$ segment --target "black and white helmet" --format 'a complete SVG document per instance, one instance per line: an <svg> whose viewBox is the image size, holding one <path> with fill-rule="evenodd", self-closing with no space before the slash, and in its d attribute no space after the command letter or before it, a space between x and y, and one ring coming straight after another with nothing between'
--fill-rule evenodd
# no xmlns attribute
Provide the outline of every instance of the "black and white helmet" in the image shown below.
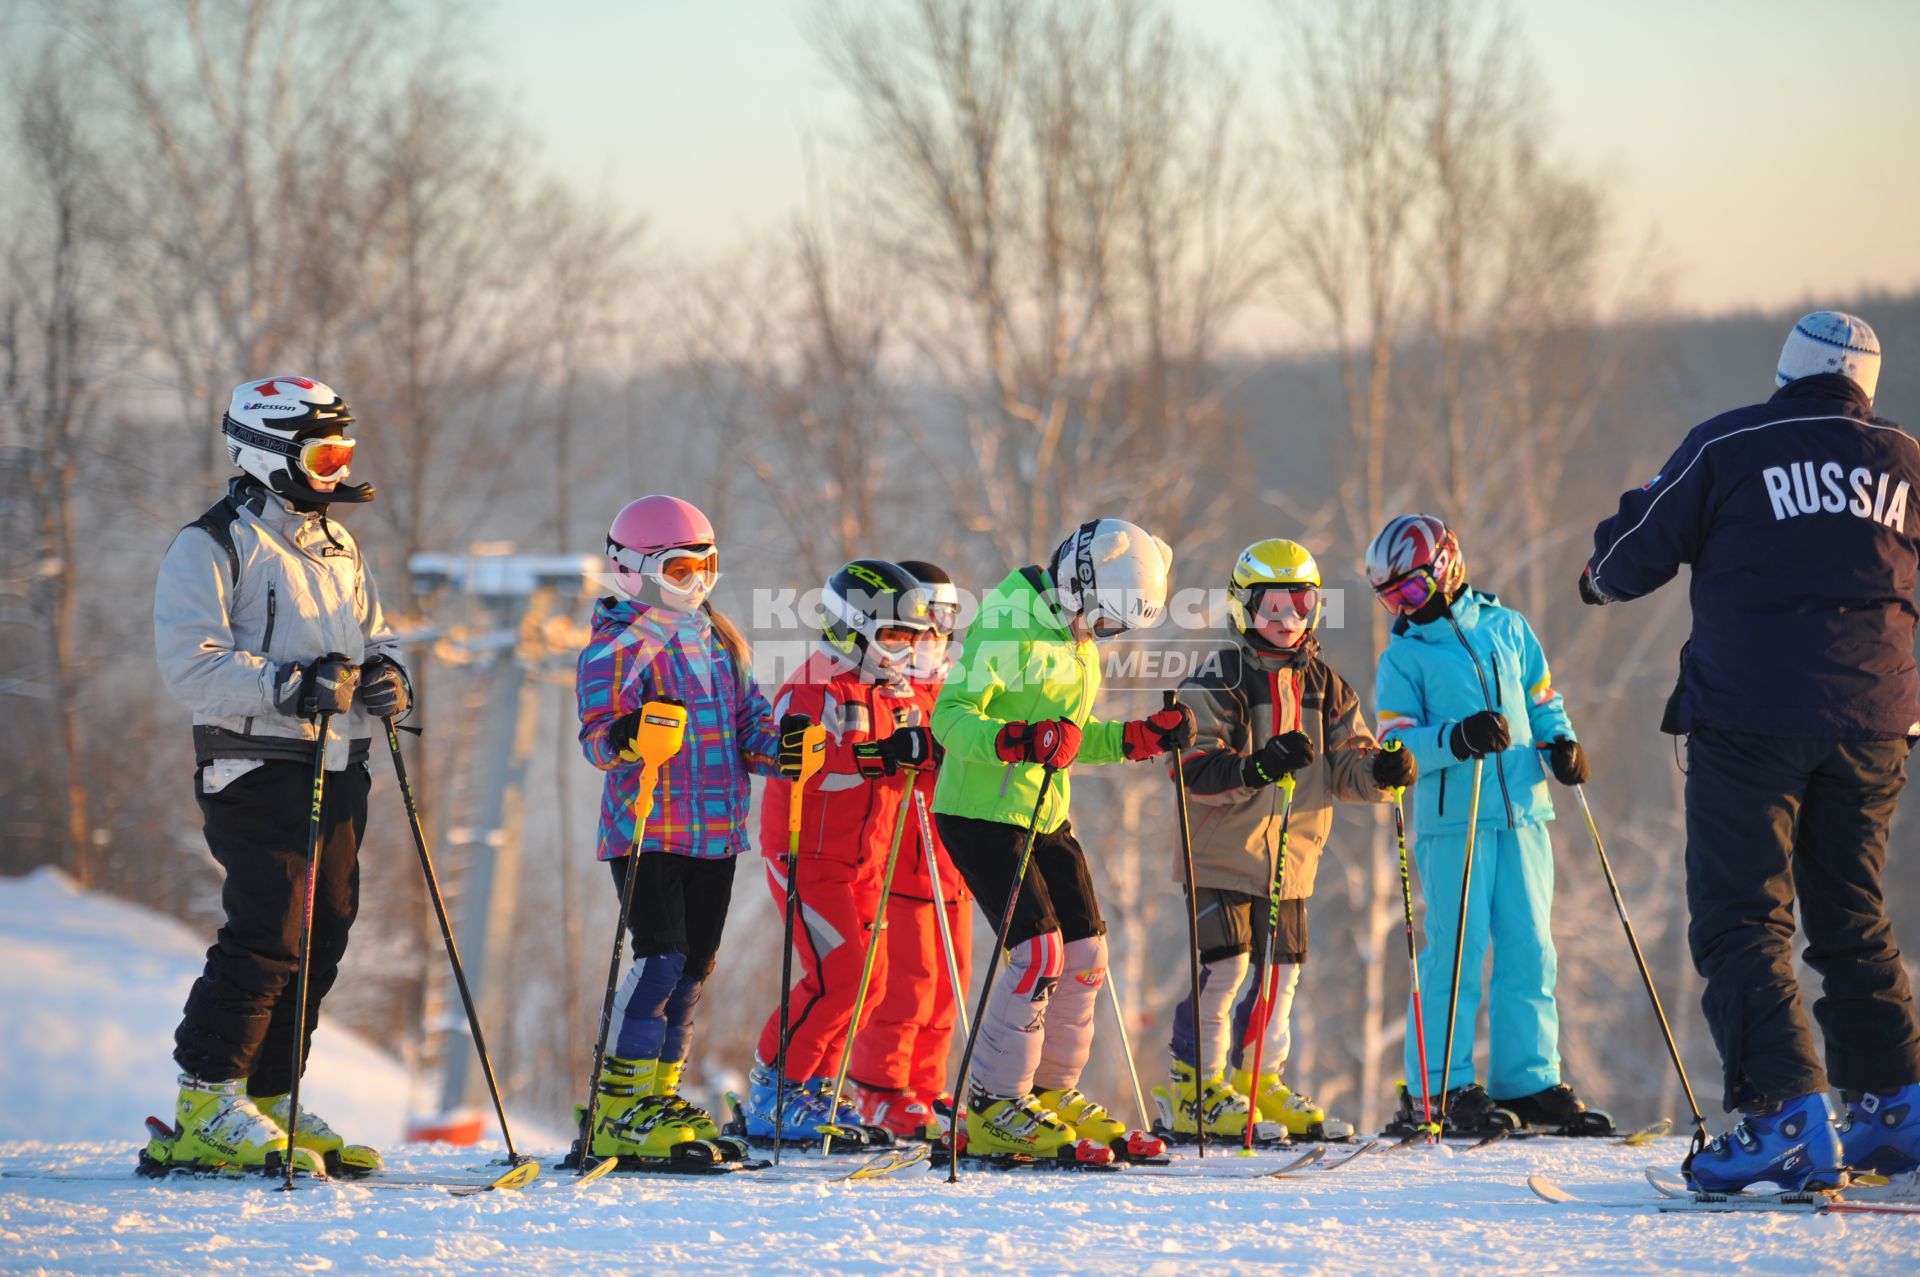
<svg viewBox="0 0 1920 1277"><path fill-rule="evenodd" d="M1109 638L1128 630L1145 628L1157 623L1165 613L1173 554L1167 543L1127 520L1104 518L1084 522L1056 551L1052 570L1063 611L1082 616L1095 638Z"/></svg>
<svg viewBox="0 0 1920 1277"><path fill-rule="evenodd" d="M904 671L912 656L916 636L931 629L930 594L906 569L892 562L873 558L851 561L829 577L823 590L821 603L823 636L828 644L849 661L881 676L895 676Z"/></svg>
<svg viewBox="0 0 1920 1277"><path fill-rule="evenodd" d="M347 485L354 442L344 436L354 419L342 397L329 386L304 376L278 376L243 383L234 389L221 425L231 462L275 493L295 501L316 505L372 501L374 494L371 484ZM313 481L340 480L328 491L311 486Z"/></svg>

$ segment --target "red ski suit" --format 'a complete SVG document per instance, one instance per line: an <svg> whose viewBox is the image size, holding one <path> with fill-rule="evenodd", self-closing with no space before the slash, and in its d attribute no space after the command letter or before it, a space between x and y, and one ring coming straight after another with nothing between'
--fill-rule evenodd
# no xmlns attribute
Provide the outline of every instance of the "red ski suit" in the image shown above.
<svg viewBox="0 0 1920 1277"><path fill-rule="evenodd" d="M802 975L792 992L786 1074L794 1082L835 1074L852 1017L870 927L875 923L883 871L909 774L870 780L861 775L853 746L886 737L918 713L911 685L874 684L832 652L817 651L781 688L773 701L775 718L799 713L827 728L824 765L805 785L799 843L795 953ZM761 808L761 850L776 908L785 909L790 781L770 781ZM778 1057L780 1015L776 1006L759 1035L758 1057L771 1065ZM867 1001L869 1019L886 986L885 947L878 953Z"/></svg>
<svg viewBox="0 0 1920 1277"><path fill-rule="evenodd" d="M930 811L934 777L924 775L916 789L930 805L926 829L933 835L930 847L923 842L918 813L911 810L887 909L883 948L889 972L884 994L855 1043L849 1076L867 1087L904 1091L929 1100L947 1091L948 1059L957 1018L954 992L934 912L939 907L946 913L963 991L970 981L972 924L971 897L933 827ZM940 680L913 683L916 723L928 724L940 689ZM941 898L936 904L928 855L937 857Z"/></svg>

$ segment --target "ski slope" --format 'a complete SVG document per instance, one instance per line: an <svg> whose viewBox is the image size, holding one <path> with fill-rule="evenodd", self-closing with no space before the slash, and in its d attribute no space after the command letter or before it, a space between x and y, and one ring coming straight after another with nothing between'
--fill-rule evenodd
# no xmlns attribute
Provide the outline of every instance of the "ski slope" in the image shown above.
<svg viewBox="0 0 1920 1277"><path fill-rule="evenodd" d="M0 882L0 1184L0 1272L212 1274L256 1271L465 1273L676 1272L1256 1273L1920 1273L1920 1217L1671 1215L1536 1200L1524 1180L1542 1172L1582 1197L1652 1201L1638 1174L1649 1163L1674 1168L1686 1147L1678 1137L1635 1150L1600 1141L1506 1143L1475 1152L1415 1150L1279 1180L1253 1178L1283 1155L1182 1157L1171 1167L1114 1173L967 1172L958 1188L922 1168L879 1182L832 1184L853 1160L791 1154L780 1168L719 1178L615 1177L576 1191L545 1148L548 1170L527 1192L456 1199L434 1190L313 1183L290 1195L258 1182L146 1181L132 1174L140 1117L171 1098L170 1029L204 941L137 908L82 895L54 874ZM356 1130L397 1131L405 1105L399 1066L349 1035L322 1031L314 1103ZM472 1173L499 1151L387 1145L396 1172Z"/></svg>

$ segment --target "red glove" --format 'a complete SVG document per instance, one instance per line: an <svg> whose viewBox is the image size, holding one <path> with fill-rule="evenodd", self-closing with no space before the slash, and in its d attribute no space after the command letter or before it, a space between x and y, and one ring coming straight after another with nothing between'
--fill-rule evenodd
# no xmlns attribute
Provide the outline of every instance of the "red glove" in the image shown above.
<svg viewBox="0 0 1920 1277"><path fill-rule="evenodd" d="M1190 746L1194 740L1196 724L1192 710L1183 703L1156 712L1144 719L1127 722L1123 729L1123 752L1129 760L1138 761L1152 758L1170 750L1182 750Z"/></svg>
<svg viewBox="0 0 1920 1277"><path fill-rule="evenodd" d="M1080 746L1082 733L1074 723L1065 718L1034 723L1010 722L1003 727L996 738L996 751L1002 760L1009 763L1032 762L1054 770L1064 769L1074 761Z"/></svg>

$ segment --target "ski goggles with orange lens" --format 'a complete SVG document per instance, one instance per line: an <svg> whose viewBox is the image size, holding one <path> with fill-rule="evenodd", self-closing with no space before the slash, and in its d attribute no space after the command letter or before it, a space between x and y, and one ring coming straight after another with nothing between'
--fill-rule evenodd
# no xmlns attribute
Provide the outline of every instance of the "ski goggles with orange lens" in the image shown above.
<svg viewBox="0 0 1920 1277"><path fill-rule="evenodd" d="M655 570L666 582L680 588L697 579L710 579L717 576L718 552L715 546L678 548L660 552L653 557Z"/></svg>
<svg viewBox="0 0 1920 1277"><path fill-rule="evenodd" d="M351 461L357 441L345 437L332 436L311 439L301 442L296 460L301 469L311 478L322 481L341 479L349 475Z"/></svg>
<svg viewBox="0 0 1920 1277"><path fill-rule="evenodd" d="M927 630L921 627L894 625L882 625L875 630L873 642L878 645L889 648L910 648Z"/></svg>
<svg viewBox="0 0 1920 1277"><path fill-rule="evenodd" d="M1271 585L1261 588L1253 600L1255 614L1259 619L1271 621L1313 616L1320 605L1320 588L1310 584L1294 585Z"/></svg>
<svg viewBox="0 0 1920 1277"><path fill-rule="evenodd" d="M1375 593L1383 606L1396 613L1409 614L1425 606L1439 591L1438 581L1431 568L1422 566L1405 575L1376 588Z"/></svg>

